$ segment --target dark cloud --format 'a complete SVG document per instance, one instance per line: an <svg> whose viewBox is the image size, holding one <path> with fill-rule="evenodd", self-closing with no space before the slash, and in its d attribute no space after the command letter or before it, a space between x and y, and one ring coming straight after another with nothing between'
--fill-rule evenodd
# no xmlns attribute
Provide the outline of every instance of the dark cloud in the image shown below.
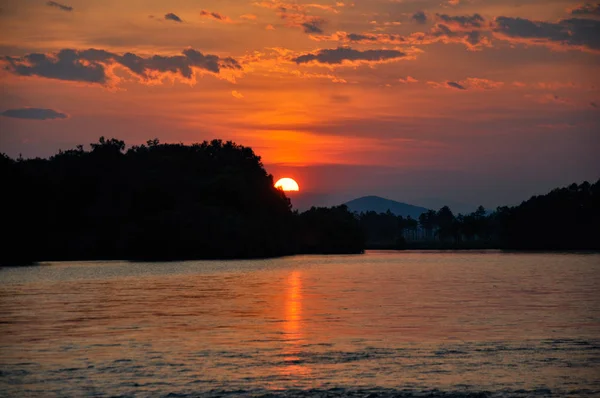
<svg viewBox="0 0 600 398"><path fill-rule="evenodd" d="M417 23L421 24L425 24L427 21L427 15L422 11L418 11L412 15L411 19Z"/></svg>
<svg viewBox="0 0 600 398"><path fill-rule="evenodd" d="M211 12L206 10L202 10L199 14L203 17L207 17L221 22L229 22L231 21L229 17L223 15L216 12Z"/></svg>
<svg viewBox="0 0 600 398"><path fill-rule="evenodd" d="M181 18L175 14L173 13L169 13L164 16L165 21L166 20L168 20L180 23L183 22Z"/></svg>
<svg viewBox="0 0 600 398"><path fill-rule="evenodd" d="M444 24L436 24L424 38L424 44L437 42L452 43L461 43L467 46L468 49L473 50L480 50L483 46L491 47L491 42L487 36L488 34L476 29L474 30L462 30L466 27L459 26L457 31L456 26L450 27Z"/></svg>
<svg viewBox="0 0 600 398"><path fill-rule="evenodd" d="M367 33L359 34L351 33L346 35L347 41L351 42L362 43L366 43L370 42L375 43L390 43L388 44L397 43L401 43L406 41L406 39L400 35L388 34L375 34Z"/></svg>
<svg viewBox="0 0 600 398"><path fill-rule="evenodd" d="M19 108L17 109L8 109L1 113L2 116L14 118L25 119L37 120L60 119L64 119L69 116L65 114L52 109L36 108Z"/></svg>
<svg viewBox="0 0 600 398"><path fill-rule="evenodd" d="M579 6L571 10L571 14L573 15L580 16L600 16L600 3L595 4L587 3Z"/></svg>
<svg viewBox="0 0 600 398"><path fill-rule="evenodd" d="M374 33L368 32L359 34L355 33L337 32L331 35L311 36L312 39L318 41L333 40L348 43L373 44L387 44L410 45L416 46L421 45L427 45L437 43L459 43L465 45L468 49L473 51L480 50L484 47L491 47L490 34L490 25L480 14L451 16L444 14L436 14L436 22L428 32L416 32L406 35L382 33ZM426 14L421 11L413 15L412 20L421 16L427 20Z"/></svg>
<svg viewBox="0 0 600 398"><path fill-rule="evenodd" d="M462 16L450 16L446 14L436 14L437 18L442 21L446 24L452 25L456 25L465 28L482 28L486 20L479 14L468 15Z"/></svg>
<svg viewBox="0 0 600 398"><path fill-rule="evenodd" d="M452 88L455 88L461 90L466 90L466 88L462 85L456 82L451 81L447 81L449 82L446 82L446 85Z"/></svg>
<svg viewBox="0 0 600 398"><path fill-rule="evenodd" d="M407 57L407 54L403 52L395 50L371 50L361 51L346 47L340 47L336 49L324 49L314 53L304 54L293 59L293 61L299 64L314 62L325 64L340 64L346 61L354 62L358 61L373 62L379 62Z"/></svg>
<svg viewBox="0 0 600 398"><path fill-rule="evenodd" d="M89 82L103 84L107 82L107 75L105 64L98 62L98 60L92 59L80 52L69 49L65 49L56 54L48 55L41 53L34 53L28 54L22 57L12 57L8 56L3 59L7 62L5 69L17 75L24 76L38 76L61 80ZM86 50L89 51L97 51L95 50ZM84 63L81 61L89 61Z"/></svg>
<svg viewBox="0 0 600 398"><path fill-rule="evenodd" d="M65 11L69 12L73 11L73 7L66 5L53 1L49 1L45 4L48 6L57 8L63 11Z"/></svg>
<svg viewBox="0 0 600 398"><path fill-rule="evenodd" d="M242 69L240 64L233 58L221 58L215 55L205 54L193 49L183 50L182 55L168 56L156 55L145 58L132 53L126 53L121 55L103 50L92 49L82 50L64 49L57 53L50 54L34 53L19 57L4 57L4 69L21 76L38 76L53 79L103 84L107 84L113 76L110 71L110 67L115 65L123 67L143 80L154 80L160 74L169 72L186 79L193 78L193 68L202 69L217 74L223 69Z"/></svg>
<svg viewBox="0 0 600 398"><path fill-rule="evenodd" d="M320 18L313 18L309 20L305 21L301 25L305 33L309 34L312 33L323 33L323 29L322 28L325 23L325 20Z"/></svg>
<svg viewBox="0 0 600 398"><path fill-rule="evenodd" d="M556 23L548 22L534 21L527 19L501 16L496 18L495 23L494 31L505 39L543 45L569 47L592 51L600 51L600 20L574 18L562 20Z"/></svg>
<svg viewBox="0 0 600 398"><path fill-rule="evenodd" d="M337 32L331 35L321 35L319 36L311 35L311 39L318 41L336 41L344 43L375 44L409 45L413 46L426 45L437 43L460 43L465 45L470 50L478 50L484 47L491 47L488 32L476 30L470 31L455 31L443 24L437 24L428 32L418 32L405 36L396 34L376 33L365 32L360 34L343 32Z"/></svg>
<svg viewBox="0 0 600 398"><path fill-rule="evenodd" d="M595 107L593 108L598 108L598 105L594 102L590 102L590 106Z"/></svg>

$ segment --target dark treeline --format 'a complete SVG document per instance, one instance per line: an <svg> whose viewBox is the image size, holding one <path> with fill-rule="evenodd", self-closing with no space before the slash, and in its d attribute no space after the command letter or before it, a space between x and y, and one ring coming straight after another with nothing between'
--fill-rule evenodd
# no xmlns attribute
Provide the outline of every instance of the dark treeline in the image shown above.
<svg viewBox="0 0 600 398"><path fill-rule="evenodd" d="M143 260L209 258L251 258L277 256L300 253L358 253L364 249L364 238L357 219L344 206L328 209L313 209L302 214L292 211L290 202L283 192L273 187L273 179L265 170L259 157L249 148L218 140L192 145L162 144L155 140L125 150L125 143L119 140L102 138L88 150L80 146L72 150L62 151L48 159L12 159L4 155L0 159L0 171L3 180L2 219L5 238L0 255L0 263L11 264L51 260L126 259Z"/></svg>
<svg viewBox="0 0 600 398"><path fill-rule="evenodd" d="M515 207L501 207L489 214L481 207L471 214L457 216L447 207L424 213L417 220L396 216L390 212L353 214L344 206L312 209L303 213L293 211L290 201L283 192L273 187L273 178L265 170L259 157L249 148L218 140L191 145L159 143L157 139L126 150L124 141L102 138L88 150L80 146L72 150L62 151L48 159L12 159L4 155L0 156L0 172L3 184L1 212L5 238L0 253L0 264L18 264L51 260L86 260L109 259L153 260L268 257L304 253L360 253L366 248L490 248L543 250L600 250L600 182L577 184L534 197Z"/></svg>
<svg viewBox="0 0 600 398"><path fill-rule="evenodd" d="M489 213L481 206L474 212L466 215L454 215L450 208L445 206L438 211L431 210L421 215L418 220L396 216L390 212L378 214L374 212L361 213L357 216L366 235L366 248L420 248L444 249L449 248L488 248L522 250L600 250L600 180L593 184L586 182L579 185L573 184L566 188L556 189L545 195L535 196L515 207L499 207L496 211Z"/></svg>

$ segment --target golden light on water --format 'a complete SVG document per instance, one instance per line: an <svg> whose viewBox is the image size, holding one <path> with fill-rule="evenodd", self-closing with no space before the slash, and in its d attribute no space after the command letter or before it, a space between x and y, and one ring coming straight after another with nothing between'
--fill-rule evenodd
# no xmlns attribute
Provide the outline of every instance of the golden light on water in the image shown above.
<svg viewBox="0 0 600 398"><path fill-rule="evenodd" d="M285 338L284 359L286 365L283 369L282 373L288 376L303 376L310 373L310 369L301 363L302 359L300 355L304 338L303 334L302 311L302 283L300 271L293 271L288 279L285 303L285 320L283 328Z"/></svg>

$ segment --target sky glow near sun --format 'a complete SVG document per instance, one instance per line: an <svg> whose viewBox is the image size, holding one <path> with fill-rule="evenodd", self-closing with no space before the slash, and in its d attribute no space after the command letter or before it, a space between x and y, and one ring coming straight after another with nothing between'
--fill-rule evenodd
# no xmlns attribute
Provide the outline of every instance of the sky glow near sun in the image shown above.
<svg viewBox="0 0 600 398"><path fill-rule="evenodd" d="M597 179L600 120L600 18L597 6L578 1L512 0L333 1L325 0L206 1L186 0L140 2L65 0L49 7L44 0L2 1L0 17L0 78L3 94L0 98L0 151L14 157L50 156L57 151L96 141L100 135L111 135L133 146L157 137L163 142L192 143L221 137L253 148L272 175L296 175L303 183L303 192L327 192L333 202L362 195L375 194L423 205L426 198L441 198L491 207L519 202L527 197L570 182Z"/></svg>

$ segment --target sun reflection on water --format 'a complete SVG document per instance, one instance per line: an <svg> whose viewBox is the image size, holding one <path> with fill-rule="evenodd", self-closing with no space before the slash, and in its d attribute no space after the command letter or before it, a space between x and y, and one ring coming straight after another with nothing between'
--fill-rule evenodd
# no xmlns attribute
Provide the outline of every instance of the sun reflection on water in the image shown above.
<svg viewBox="0 0 600 398"><path fill-rule="evenodd" d="M295 380L296 377L309 375L310 369L302 363L301 351L304 341L302 315L302 284L301 273L298 271L293 271L288 278L287 285L285 303L285 321L283 324L283 332L285 343L283 350L284 360L284 367L281 373Z"/></svg>

